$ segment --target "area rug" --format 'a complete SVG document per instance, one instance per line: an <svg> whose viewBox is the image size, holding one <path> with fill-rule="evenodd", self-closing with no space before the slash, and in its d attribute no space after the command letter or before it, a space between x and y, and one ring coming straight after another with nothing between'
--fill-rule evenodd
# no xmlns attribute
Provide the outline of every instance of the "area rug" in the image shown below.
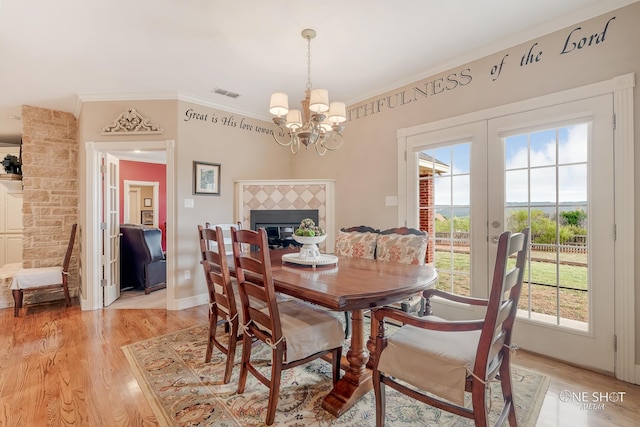
<svg viewBox="0 0 640 427"><path fill-rule="evenodd" d="M204 324L122 347L138 382L162 426L200 426L239 427L264 425L268 395L268 389L249 374L245 393L240 395L236 393L241 347L238 348L231 383L223 385L224 357L216 348L211 363L204 363L208 325ZM373 392L368 393L349 411L337 418L322 409L322 401L331 389L331 366L321 360L283 372L280 396L274 425L291 427L328 426L375 426L375 402ZM412 400L387 387L386 425L403 427L428 426L472 426L473 422ZM512 365L517 418L520 426L534 426L549 383L548 377ZM501 392L499 383L493 383L491 393L493 419L501 408ZM253 358L264 360L264 370L269 369L270 348L264 346L253 348Z"/></svg>

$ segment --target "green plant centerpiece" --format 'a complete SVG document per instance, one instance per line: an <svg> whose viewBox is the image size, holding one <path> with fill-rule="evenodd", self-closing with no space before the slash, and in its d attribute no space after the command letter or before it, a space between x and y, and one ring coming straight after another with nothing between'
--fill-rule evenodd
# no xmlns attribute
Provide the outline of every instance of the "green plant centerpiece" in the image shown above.
<svg viewBox="0 0 640 427"><path fill-rule="evenodd" d="M294 232L293 239L303 245L300 251L299 258L312 259L321 257L317 244L323 242L327 237L325 232L321 227L317 226L313 220L309 218L305 218L301 222L299 227Z"/></svg>

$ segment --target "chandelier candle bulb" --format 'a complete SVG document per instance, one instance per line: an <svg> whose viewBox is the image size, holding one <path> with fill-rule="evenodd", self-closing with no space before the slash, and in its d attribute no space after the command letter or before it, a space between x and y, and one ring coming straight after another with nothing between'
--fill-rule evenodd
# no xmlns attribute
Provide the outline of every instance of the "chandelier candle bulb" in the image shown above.
<svg viewBox="0 0 640 427"><path fill-rule="evenodd" d="M314 112L319 113L325 112L325 111L329 110L329 106L328 91L325 89L313 89L311 92L309 109Z"/></svg>
<svg viewBox="0 0 640 427"><path fill-rule="evenodd" d="M271 96L270 106L269 110L271 114L278 116L282 116L287 114L289 110L288 107L288 95L284 93L273 93Z"/></svg>
<svg viewBox="0 0 640 427"><path fill-rule="evenodd" d="M340 123L346 121L346 107L345 103L341 102L331 102L329 110L328 117L330 121L336 123Z"/></svg>
<svg viewBox="0 0 640 427"><path fill-rule="evenodd" d="M287 113L286 120L286 127L289 128L298 128L302 126L302 118L301 111L297 109L292 109Z"/></svg>

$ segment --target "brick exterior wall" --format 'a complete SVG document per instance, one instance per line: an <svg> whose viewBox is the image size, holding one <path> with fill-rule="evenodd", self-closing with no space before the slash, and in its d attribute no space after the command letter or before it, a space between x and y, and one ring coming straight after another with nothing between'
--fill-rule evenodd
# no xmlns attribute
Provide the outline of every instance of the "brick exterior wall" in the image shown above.
<svg viewBox="0 0 640 427"><path fill-rule="evenodd" d="M433 208L434 204L434 179L429 175L421 175L419 182L419 212L420 216L419 221L420 222L419 226L420 230L428 232L429 238L429 244L427 248L426 259L426 263L432 263L435 259L435 217Z"/></svg>
<svg viewBox="0 0 640 427"><path fill-rule="evenodd" d="M77 138L78 124L73 114L28 106L22 106L23 130L22 164L23 180L23 268L31 268L61 265L67 246L72 224L78 222L78 142ZM71 262L69 281L71 295L76 295L78 287L79 229ZM38 296L38 300L54 299L61 298L61 294L43 298Z"/></svg>

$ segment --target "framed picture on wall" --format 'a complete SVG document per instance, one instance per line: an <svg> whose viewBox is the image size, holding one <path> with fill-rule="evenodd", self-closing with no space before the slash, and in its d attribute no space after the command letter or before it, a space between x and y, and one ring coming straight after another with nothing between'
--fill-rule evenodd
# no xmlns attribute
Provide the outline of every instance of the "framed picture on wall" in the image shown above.
<svg viewBox="0 0 640 427"><path fill-rule="evenodd" d="M144 207L151 207L152 205L152 198L144 198Z"/></svg>
<svg viewBox="0 0 640 427"><path fill-rule="evenodd" d="M196 161L193 162L194 167L193 174L193 194L214 195L220 195L220 164L214 163L207 163Z"/></svg>
<svg viewBox="0 0 640 427"><path fill-rule="evenodd" d="M141 224L146 225L153 225L153 210L142 210L141 213Z"/></svg>

